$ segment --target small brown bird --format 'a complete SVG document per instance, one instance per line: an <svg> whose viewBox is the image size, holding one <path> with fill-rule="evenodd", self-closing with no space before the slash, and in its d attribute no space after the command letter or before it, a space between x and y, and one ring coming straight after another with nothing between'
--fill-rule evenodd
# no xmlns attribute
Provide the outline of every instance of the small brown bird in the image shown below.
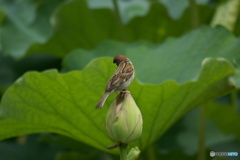
<svg viewBox="0 0 240 160"><path fill-rule="evenodd" d="M106 100L111 93L118 91L123 91L131 84L133 79L134 79L134 68L130 60L126 57L122 55L118 55L114 57L113 62L114 63L118 66L117 70L114 73L108 82L105 89L105 94L104 94L99 102L96 107L97 109L101 109L103 106Z"/></svg>

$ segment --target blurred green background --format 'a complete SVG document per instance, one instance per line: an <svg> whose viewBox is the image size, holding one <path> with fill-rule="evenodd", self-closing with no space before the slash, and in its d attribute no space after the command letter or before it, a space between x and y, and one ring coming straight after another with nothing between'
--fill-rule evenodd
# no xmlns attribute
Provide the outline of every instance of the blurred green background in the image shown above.
<svg viewBox="0 0 240 160"><path fill-rule="evenodd" d="M48 72L35 76L31 71L42 71L54 69L61 73L65 73L66 82L75 83L69 77L76 77L80 83L85 84L78 75L70 71L83 70L83 77L88 77L91 92L85 92L86 95L82 112L87 114L93 112L89 108L93 108L103 92L105 83L115 68L111 68L110 60L100 57L113 57L118 54L126 55L133 63L136 69L136 81L130 89L146 120L144 125L147 132L138 143L142 152L139 159L158 160L174 160L178 159L189 160L195 159L202 160L218 159L237 160L240 156L234 157L209 157L210 151L221 152L240 152L240 96L239 92L240 78L240 14L240 0L81 0L0 0L0 95L1 99L0 113L0 160L114 160L119 158L116 151L109 153L103 148L73 132L69 133L62 131L54 125L50 127L42 123L43 127L39 130L37 120L31 117L34 123L25 122L24 120L29 114L27 105L39 108L41 101L31 92L25 92L29 87L40 92L41 88L45 82L53 82L44 79ZM56 84L61 86L55 90L56 101L59 93L65 91L60 80L61 74L56 74L49 71L50 77L56 78ZM80 131L99 132L90 126L84 127L85 123L80 121L76 124L83 125ZM64 116L68 117L75 111L59 111L60 120L62 113L66 112ZM98 118L102 120L98 124L103 124L106 110ZM166 97L156 96L159 90L166 93ZM150 112L156 112L156 119L152 121ZM112 145L106 140L100 138L100 143ZM50 118L44 115L39 118L45 119L47 124ZM95 78L99 65L103 68ZM27 99L15 97L22 94ZM100 80L96 83L97 89L93 84L96 79ZM47 97L53 93L43 92ZM94 112L90 119L98 115ZM209 61L205 58L216 58ZM104 131L104 124L100 128ZM100 92L95 95L90 95L96 92ZM175 108L170 106L173 102ZM18 84L24 88L18 88ZM142 87L144 91L138 91ZM37 83L32 83L35 79ZM140 99L145 96L145 100Z"/></svg>

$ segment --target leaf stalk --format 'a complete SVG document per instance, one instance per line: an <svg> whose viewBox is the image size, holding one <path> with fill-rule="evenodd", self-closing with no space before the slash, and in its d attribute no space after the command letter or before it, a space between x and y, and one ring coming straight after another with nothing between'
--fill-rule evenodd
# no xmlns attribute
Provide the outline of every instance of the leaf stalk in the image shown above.
<svg viewBox="0 0 240 160"><path fill-rule="evenodd" d="M195 0L189 0L191 19L192 27L194 29L199 27L200 23L199 14L197 4Z"/></svg>
<svg viewBox="0 0 240 160"><path fill-rule="evenodd" d="M119 8L118 1L116 0L112 0L112 2L113 4L116 17L116 18L118 25L119 30L120 38L122 41L127 42L127 40L124 26L122 22L122 20Z"/></svg>

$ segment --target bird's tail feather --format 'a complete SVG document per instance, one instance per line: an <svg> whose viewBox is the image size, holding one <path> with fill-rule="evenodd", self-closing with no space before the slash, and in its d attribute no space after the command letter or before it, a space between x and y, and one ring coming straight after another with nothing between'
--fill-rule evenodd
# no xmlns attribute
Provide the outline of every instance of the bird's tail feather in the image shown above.
<svg viewBox="0 0 240 160"><path fill-rule="evenodd" d="M104 104L110 93L105 93L102 97L101 99L96 106L96 109L101 109L104 105Z"/></svg>

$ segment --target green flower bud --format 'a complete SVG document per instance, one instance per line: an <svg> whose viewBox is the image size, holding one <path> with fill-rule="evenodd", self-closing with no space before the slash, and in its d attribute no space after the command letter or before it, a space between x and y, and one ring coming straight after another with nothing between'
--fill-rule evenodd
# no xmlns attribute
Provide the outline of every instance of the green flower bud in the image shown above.
<svg viewBox="0 0 240 160"><path fill-rule="evenodd" d="M138 147L134 147L136 148L132 148L128 154L127 156L127 160L135 160L139 159L140 153L141 153Z"/></svg>
<svg viewBox="0 0 240 160"><path fill-rule="evenodd" d="M130 93L131 92L121 92L117 97L113 103L111 105L108 111L106 119L106 127L107 133L111 140L122 143L129 143L136 140L141 137L142 131L142 122L143 124L141 113Z"/></svg>

